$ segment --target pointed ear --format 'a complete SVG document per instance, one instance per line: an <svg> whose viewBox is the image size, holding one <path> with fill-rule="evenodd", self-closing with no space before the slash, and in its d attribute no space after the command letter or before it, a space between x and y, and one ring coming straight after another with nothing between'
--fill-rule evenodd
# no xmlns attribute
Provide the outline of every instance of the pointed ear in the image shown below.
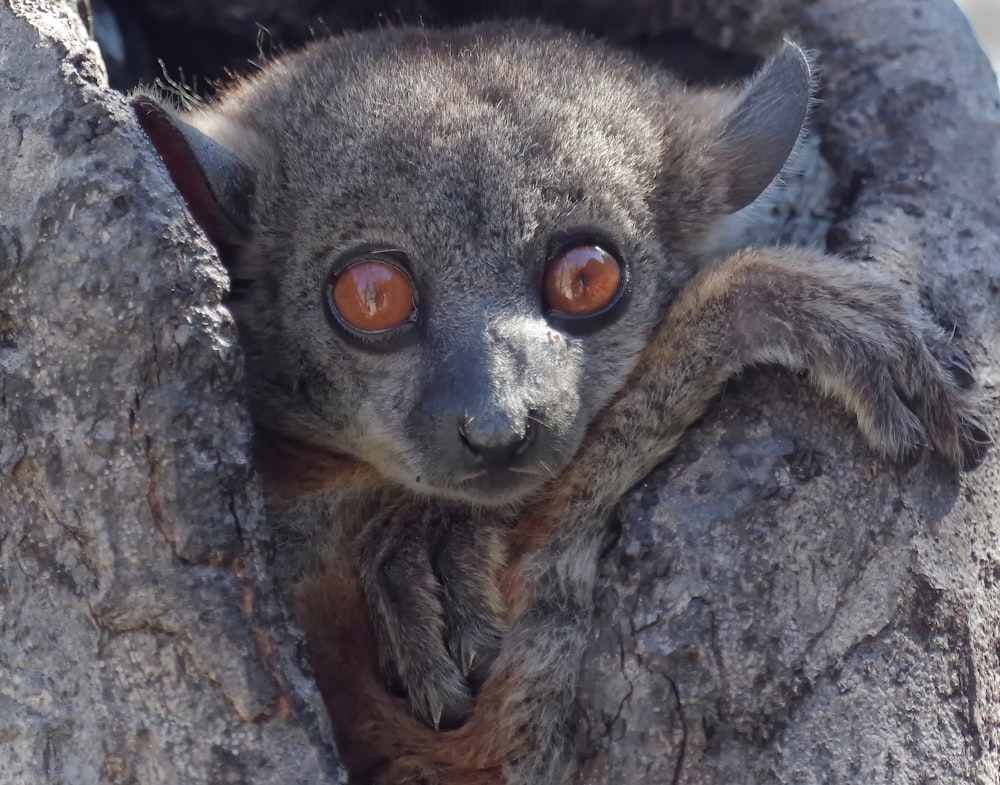
<svg viewBox="0 0 1000 785"><path fill-rule="evenodd" d="M812 83L810 65L802 49L787 40L755 75L744 90L735 109L725 120L722 130L712 147L712 155L727 181L727 199L729 208L734 212L745 207L758 197L779 173L798 140L810 103Z"/></svg>
<svg viewBox="0 0 1000 785"><path fill-rule="evenodd" d="M139 95L132 97L131 102L140 124L161 157L172 179L187 203L194 218L217 247L240 245L247 241L250 231L250 201L255 185L255 177L251 169L231 152L206 134L172 114L150 97Z"/></svg>

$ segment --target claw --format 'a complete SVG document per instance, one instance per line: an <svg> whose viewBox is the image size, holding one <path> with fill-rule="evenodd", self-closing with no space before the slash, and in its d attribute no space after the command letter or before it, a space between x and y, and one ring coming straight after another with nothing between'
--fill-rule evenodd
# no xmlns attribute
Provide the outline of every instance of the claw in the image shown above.
<svg viewBox="0 0 1000 785"><path fill-rule="evenodd" d="M917 443L903 449L896 459L897 465L904 470L914 468L921 460L925 450L925 445Z"/></svg>
<svg viewBox="0 0 1000 785"><path fill-rule="evenodd" d="M968 435L967 440L962 449L962 468L967 471L974 469L982 463L993 443L989 434L981 424L971 421L968 425Z"/></svg>
<svg viewBox="0 0 1000 785"><path fill-rule="evenodd" d="M953 378L960 388L966 389L974 385L975 379L969 359L962 351L956 349L952 353L947 363L947 367Z"/></svg>
<svg viewBox="0 0 1000 785"><path fill-rule="evenodd" d="M441 723L444 707L442 702L436 701L429 703L430 717L435 731L440 730Z"/></svg>
<svg viewBox="0 0 1000 785"><path fill-rule="evenodd" d="M471 673L477 659L477 653L474 651L469 651L464 658L464 674L467 675Z"/></svg>

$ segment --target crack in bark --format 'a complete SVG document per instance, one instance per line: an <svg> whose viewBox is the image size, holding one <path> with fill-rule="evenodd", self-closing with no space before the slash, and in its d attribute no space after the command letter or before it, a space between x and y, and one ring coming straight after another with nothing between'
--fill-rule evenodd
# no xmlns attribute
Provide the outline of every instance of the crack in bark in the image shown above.
<svg viewBox="0 0 1000 785"><path fill-rule="evenodd" d="M235 499L234 494L230 493L228 496L228 507L236 533L239 544L240 551L245 553L247 548L241 522L238 514L236 510Z"/></svg>
<svg viewBox="0 0 1000 785"><path fill-rule="evenodd" d="M687 728L687 720L679 689L675 681L664 673L663 676L670 688L674 696L677 715L678 714L681 733L681 738L672 780L672 785L677 785L680 781L683 769L687 746L688 733Z"/></svg>
<svg viewBox="0 0 1000 785"><path fill-rule="evenodd" d="M624 636L619 632L618 636L620 663L620 669L622 676L628 685L628 689L626 693L619 702L615 712L608 724L609 728L613 729L614 725L622 719L623 713L626 705L631 699L634 693L634 683L627 673ZM631 638L634 642L635 636L635 629L630 620Z"/></svg>
<svg viewBox="0 0 1000 785"><path fill-rule="evenodd" d="M147 503L154 525L170 548L173 557L186 564L191 564L188 560L179 555L176 540L174 533L169 527L159 497L159 474L158 463L153 453L153 438L147 435L143 437L143 452L148 468L148 482L146 496Z"/></svg>
<svg viewBox="0 0 1000 785"><path fill-rule="evenodd" d="M256 617L256 591L253 581L246 576L242 559L238 557L232 564L231 571L239 583L242 591L242 602L241 611L250 629L259 661L272 683L277 694L274 700L272 709L262 711L252 717L246 718L254 722L260 722L283 718L289 715L291 708L291 701L286 683L281 674L280 669L275 663L275 649L273 637L268 629L259 623Z"/></svg>

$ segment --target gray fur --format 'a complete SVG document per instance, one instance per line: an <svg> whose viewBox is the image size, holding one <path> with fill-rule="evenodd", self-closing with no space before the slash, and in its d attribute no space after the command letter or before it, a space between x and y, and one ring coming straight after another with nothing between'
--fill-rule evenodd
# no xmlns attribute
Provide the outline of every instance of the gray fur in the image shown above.
<svg viewBox="0 0 1000 785"><path fill-rule="evenodd" d="M565 783L572 773L572 695L590 616L595 563L607 512L621 494L666 455L728 377L753 363L771 362L809 371L818 387L851 407L875 449L898 458L927 443L953 462L975 465L989 440L976 420L971 378L943 336L889 285L814 254L788 250L746 252L704 269L728 216L753 201L777 174L797 139L810 100L810 68L800 49L788 43L740 90L686 90L669 75L599 43L534 25L493 24L448 31L389 29L320 42L232 88L219 102L184 116L150 115L190 140L213 139L191 147L212 192L220 195L217 160L248 172L248 232L236 242L217 236L234 279L233 309L247 354L250 402L259 431L309 448L316 461L347 459L374 468L374 477L291 495L273 492L270 511L281 548L280 568L287 583L309 580L333 564L358 572L384 681L403 687L415 713L433 727L476 721L478 686L500 706L486 749L501 749L504 736L523 736L522 752L489 763L511 784ZM322 298L331 269L358 247L404 254L418 293L418 320L400 344L361 347L328 320ZM542 271L556 247L573 232L604 235L630 269L630 291L615 319L581 335L546 313L541 296ZM379 783L467 781L413 755L375 777ZM522 442L536 428L530 447L498 469L477 467L482 451ZM503 596L496 576L512 569L517 579ZM541 526L520 552L516 544L532 520ZM176 154L160 148L183 191ZM324 623L305 615L302 623L320 639Z"/></svg>
<svg viewBox="0 0 1000 785"><path fill-rule="evenodd" d="M270 66L261 77L239 85L219 103L186 116L184 122L213 138L253 171L252 231L232 259L231 273L249 292L232 303L248 354L251 401L258 425L367 461L408 490L490 506L519 501L564 466L579 446L589 422L617 390L677 287L695 269L694 249L731 207L727 201L741 170L731 162L731 144L749 142L745 107L732 123L717 92L682 91L670 76L599 44L536 26L484 25L450 33L397 28L325 41ZM421 339L401 351L360 351L330 329L320 306L324 280L340 255L366 243L406 252L421 296ZM565 335L546 320L539 300L541 272L556 236L572 229L599 229L613 238L632 271L629 307L615 324L580 339ZM529 464L504 487L479 488L461 480L468 473L455 432L460 417L523 423L532 414L546 437ZM768 185L753 165L740 199ZM808 67L797 121L782 137L796 137L808 97ZM726 164L724 177L712 161L714 135ZM769 80L761 77L750 89L770 102ZM760 115L760 134L771 137L774 118ZM773 178L791 147L767 162ZM781 89L788 85L787 69L771 68Z"/></svg>

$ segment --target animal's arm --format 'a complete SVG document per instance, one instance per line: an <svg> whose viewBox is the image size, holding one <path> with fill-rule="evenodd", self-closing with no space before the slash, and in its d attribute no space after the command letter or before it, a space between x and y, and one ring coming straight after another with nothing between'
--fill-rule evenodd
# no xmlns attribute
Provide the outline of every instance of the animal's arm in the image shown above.
<svg viewBox="0 0 1000 785"><path fill-rule="evenodd" d="M348 711L343 740L373 767L383 766L378 783L426 782L431 783L505 782L514 785L567 782L572 772L572 709L578 665L589 625L596 563L607 514L615 502L673 449L684 430L701 415L728 378L750 366L771 363L806 372L819 390L840 400L856 417L863 433L877 453L899 460L927 446L951 462L969 469L983 458L990 440L978 420L969 364L936 326L893 285L832 258L797 249L762 249L743 251L693 279L675 301L622 391L597 421L571 467L518 522L498 584L512 625L467 722L457 730L438 733L412 717L407 701L388 695L374 667L374 645L369 638L367 663L356 661L358 627L339 628L335 618L318 621L328 640L313 639L314 659L334 711ZM320 603L304 614L329 614L330 603ZM311 595L323 596L322 577ZM353 604L365 607L359 589ZM342 569L324 579L338 581ZM365 627L362 611L355 621Z"/></svg>
<svg viewBox="0 0 1000 785"><path fill-rule="evenodd" d="M744 249L694 278L679 295L618 397L601 415L574 461L574 470L549 489L549 501L557 505L573 500L599 509L620 496L671 451L686 428L699 417L728 379L751 366L771 364L806 373L817 390L840 401L856 418L862 433L875 452L895 462L918 456L926 448L965 470L976 467L991 444L978 416L979 396L971 389L974 381L967 357L895 283L834 257L798 248Z"/></svg>
<svg viewBox="0 0 1000 785"><path fill-rule="evenodd" d="M897 286L836 259L803 249L744 250L694 279L679 296L620 395L601 416L567 474L549 488L547 497L522 520L515 539L506 593L512 603L523 602L496 666L497 682L487 686L513 696L493 723L533 731L529 755L511 767L511 784L559 780L538 778L550 763L559 732L545 722L571 709L578 664L591 611L594 572L608 511L619 498L673 450L685 429L698 419L729 378L752 365L774 364L805 372L819 392L834 397L855 414L862 433L875 451L891 460L904 460L927 447L961 468L974 468L983 458L991 442L977 415L978 400L967 359ZM544 713L523 696L551 700Z"/></svg>

